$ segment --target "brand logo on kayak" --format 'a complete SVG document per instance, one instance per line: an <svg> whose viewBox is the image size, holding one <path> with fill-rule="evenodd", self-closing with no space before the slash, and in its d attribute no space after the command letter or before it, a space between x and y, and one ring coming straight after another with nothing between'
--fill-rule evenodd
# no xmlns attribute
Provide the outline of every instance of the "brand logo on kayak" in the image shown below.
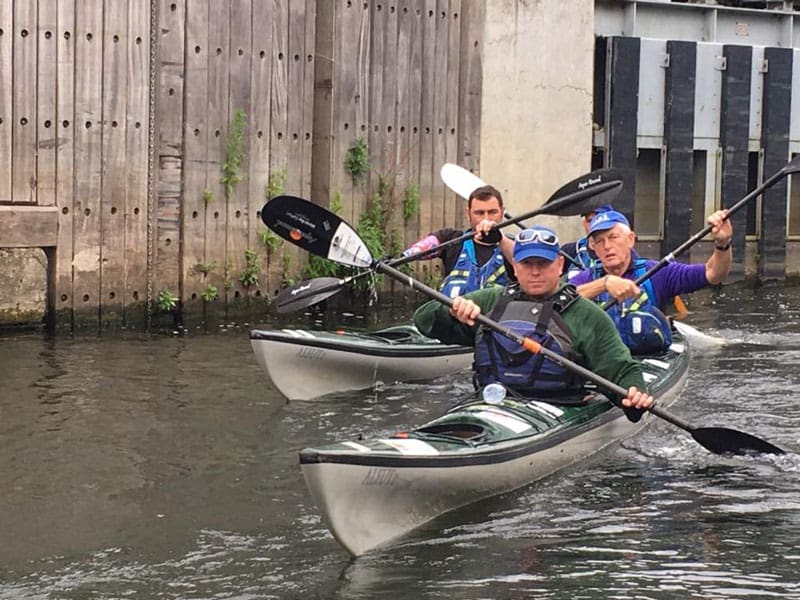
<svg viewBox="0 0 800 600"><path fill-rule="evenodd" d="M297 354L298 358L304 359L317 360L323 358L325 354L325 350L323 349L311 347L303 347L299 349Z"/></svg>
<svg viewBox="0 0 800 600"><path fill-rule="evenodd" d="M396 481L398 477L397 473L393 470L380 468L370 468L363 480L361 485L374 486L392 486Z"/></svg>

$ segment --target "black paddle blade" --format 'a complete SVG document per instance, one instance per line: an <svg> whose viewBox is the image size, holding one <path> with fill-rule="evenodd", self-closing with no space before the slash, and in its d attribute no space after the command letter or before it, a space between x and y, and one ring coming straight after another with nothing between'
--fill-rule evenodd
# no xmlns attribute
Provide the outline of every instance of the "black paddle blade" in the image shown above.
<svg viewBox="0 0 800 600"><path fill-rule="evenodd" d="M311 253L338 263L358 267L369 267L372 263L372 258L365 244L354 230L336 214L305 199L293 196L282 195L274 198L265 204L261 211L261 218L266 225L281 237Z"/></svg>
<svg viewBox="0 0 800 600"><path fill-rule="evenodd" d="M544 208L566 197L586 198L586 201L579 204L572 204L556 213L561 216L572 216L588 213L605 204L613 203L619 196L622 190L622 175L618 170L611 168L605 168L596 170L578 177L567 183L553 193L543 206Z"/></svg>
<svg viewBox="0 0 800 600"><path fill-rule="evenodd" d="M274 304L276 311L280 314L296 311L316 304L338 293L347 282L342 279L331 277L323 277L303 281L298 284L284 289L276 296Z"/></svg>
<svg viewBox="0 0 800 600"><path fill-rule="evenodd" d="M538 213L561 216L573 216L585 214L595 210L602 205L611 203L619 196L623 185L622 181L613 180L611 181L601 181L597 182L558 198L551 197L548 201L539 208Z"/></svg>
<svg viewBox="0 0 800 600"><path fill-rule="evenodd" d="M690 432L695 440L711 452L717 454L747 455L752 454L785 454L784 450L764 440L749 434L732 429L717 427L704 427L694 429Z"/></svg>
<svg viewBox="0 0 800 600"><path fill-rule="evenodd" d="M787 174L791 174L800 172L800 155L798 155L786 165L783 169Z"/></svg>

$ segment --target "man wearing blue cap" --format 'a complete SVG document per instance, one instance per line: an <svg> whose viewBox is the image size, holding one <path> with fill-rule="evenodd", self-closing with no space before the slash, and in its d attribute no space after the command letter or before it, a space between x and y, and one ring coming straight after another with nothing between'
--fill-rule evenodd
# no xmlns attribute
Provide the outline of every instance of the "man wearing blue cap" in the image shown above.
<svg viewBox="0 0 800 600"><path fill-rule="evenodd" d="M643 391L644 381L639 365L622 342L613 323L600 307L577 294L573 286L562 284L561 277L564 261L556 234L549 228L538 226L521 231L516 237L513 247L513 268L518 282L478 290L454 299L451 309L435 300L423 304L414 314L415 323L422 333L450 344L475 346L474 379L477 386L500 382L514 395L558 403L573 403L585 397L584 381L572 371L538 354L532 354L504 336L475 324L477 316L483 313L521 335L531 338L548 348L629 390L622 403L630 420L639 420L642 410L652 404L653 398Z"/></svg>
<svg viewBox="0 0 800 600"><path fill-rule="evenodd" d="M590 222L597 214L614 210L612 204L605 204L589 212L580 215L582 219L582 223L586 235L575 242L569 242L562 245L561 248L562 252L567 258L565 265L567 279L570 279L582 270L590 267L597 258L595 253L589 244L588 233Z"/></svg>
<svg viewBox="0 0 800 600"><path fill-rule="evenodd" d="M591 221L588 234L598 259L593 266L582 271L570 279L582 296L603 303L613 297L619 304L611 309L611 315L628 345L637 354L658 353L670 344L669 326L662 312L675 296L692 292L712 284L721 283L729 272L732 260L731 251L732 226L725 210L715 211L708 219L715 245L712 254L705 264L688 264L672 261L639 286L634 282L659 261L641 259L634 249L636 238L626 217L621 213L612 210L597 214ZM658 322L648 320L653 327L646 326L642 335L642 323L634 313L642 315L652 314Z"/></svg>

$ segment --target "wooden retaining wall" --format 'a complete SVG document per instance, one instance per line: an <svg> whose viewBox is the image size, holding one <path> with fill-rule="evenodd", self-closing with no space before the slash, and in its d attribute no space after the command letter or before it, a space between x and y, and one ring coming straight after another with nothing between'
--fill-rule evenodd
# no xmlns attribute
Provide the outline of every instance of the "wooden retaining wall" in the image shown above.
<svg viewBox="0 0 800 600"><path fill-rule="evenodd" d="M0 247L44 247L50 260L50 305L60 324L141 323L162 292L177 296L184 314L235 309L245 299L271 297L285 276L297 279L308 257L286 244L269 253L263 242L259 212L271 190L299 195L323 204L340 203L342 215L355 224L377 192L389 208L387 230L398 248L430 230L460 223L463 202L444 189L437 172L445 161L476 168L480 118L482 2L459 0L414 0L393 2L327 0L0 0L0 172L11 174L0 179ZM361 136L369 147L370 171L364 179L355 183L342 167L349 148ZM402 197L410 187L418 189L421 211L406 221L402 214ZM257 285L243 285L247 251L257 252ZM231 152L232 122L243 125L240 145ZM224 166L236 160L229 189L221 181ZM210 303L203 300L215 288L219 297Z"/></svg>

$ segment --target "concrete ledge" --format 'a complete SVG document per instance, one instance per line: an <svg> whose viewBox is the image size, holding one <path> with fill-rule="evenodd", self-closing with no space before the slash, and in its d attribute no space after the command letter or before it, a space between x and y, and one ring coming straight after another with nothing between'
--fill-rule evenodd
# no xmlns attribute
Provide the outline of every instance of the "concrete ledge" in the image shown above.
<svg viewBox="0 0 800 600"><path fill-rule="evenodd" d="M1 205L0 210L0 248L38 248L53 247L57 245L58 223L58 210L56 206L12 205Z"/></svg>

